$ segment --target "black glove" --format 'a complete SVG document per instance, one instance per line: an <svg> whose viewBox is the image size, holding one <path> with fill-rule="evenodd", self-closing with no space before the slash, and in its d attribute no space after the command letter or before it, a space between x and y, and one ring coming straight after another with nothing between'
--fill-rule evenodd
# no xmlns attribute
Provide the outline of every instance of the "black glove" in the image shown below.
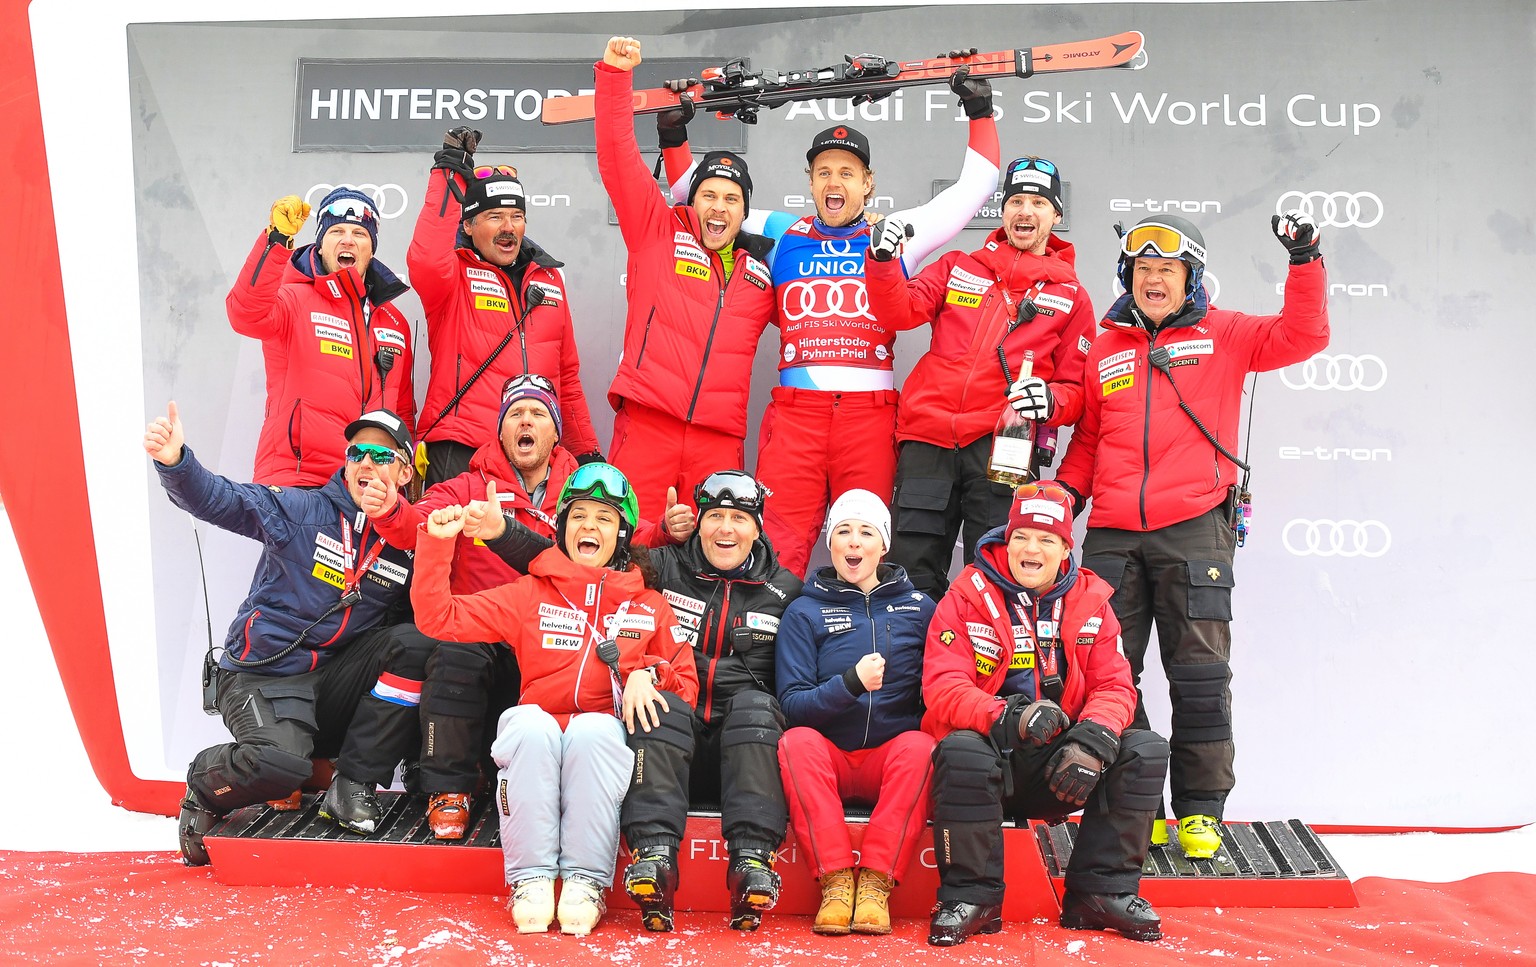
<svg viewBox="0 0 1536 967"><path fill-rule="evenodd" d="M1311 217L1301 210L1292 210L1280 215L1271 216L1272 229L1290 255L1290 264L1297 265L1308 263L1320 257L1319 246L1320 230Z"/></svg>
<svg viewBox="0 0 1536 967"><path fill-rule="evenodd" d="M1068 496L1072 504L1072 511L1074 518L1079 516L1082 513L1088 499L1073 488L1063 483L1059 479L1051 481L1062 489Z"/></svg>
<svg viewBox="0 0 1536 967"><path fill-rule="evenodd" d="M461 175L467 180L473 177L474 158L473 154L483 136L481 132L464 126L457 126L445 134L442 147L434 156L434 169L440 168L452 171Z"/></svg>
<svg viewBox="0 0 1536 967"><path fill-rule="evenodd" d="M1047 699L1040 699L1025 707L1020 715L1017 727L1020 739L1034 746L1045 746L1060 733L1071 725L1071 720L1057 704Z"/></svg>
<svg viewBox="0 0 1536 967"><path fill-rule="evenodd" d="M1103 762L1076 742L1066 742L1052 757L1047 764L1046 771L1050 778L1049 786L1053 794L1063 802L1076 807L1084 806L1103 770Z"/></svg>
<svg viewBox="0 0 1536 967"><path fill-rule="evenodd" d="M576 457L579 466L591 463L601 463L606 462L604 455L600 450L596 450L581 454Z"/></svg>
<svg viewBox="0 0 1536 967"><path fill-rule="evenodd" d="M985 78L969 79L969 67L961 67L950 78L949 85L952 91L958 96L968 118L975 120L989 117L993 115L992 96L992 87Z"/></svg>
<svg viewBox="0 0 1536 967"><path fill-rule="evenodd" d="M687 124L695 117L696 110L693 101L689 98L683 98L677 106L660 112L656 117L656 125L659 147L663 149L680 147L687 142ZM666 81L664 86L676 93L680 94L699 82L697 78L683 78Z"/></svg>

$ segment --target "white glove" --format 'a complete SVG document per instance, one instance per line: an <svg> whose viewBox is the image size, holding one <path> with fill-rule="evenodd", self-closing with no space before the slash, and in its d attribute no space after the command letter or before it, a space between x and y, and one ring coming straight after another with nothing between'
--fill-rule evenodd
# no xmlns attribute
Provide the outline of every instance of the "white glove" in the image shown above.
<svg viewBox="0 0 1536 967"><path fill-rule="evenodd" d="M1054 398L1045 381L1038 377L1031 376L1015 381L1010 388L1008 399L1013 409L1024 417L1038 421L1048 420L1055 410Z"/></svg>
<svg viewBox="0 0 1536 967"><path fill-rule="evenodd" d="M915 230L902 219L893 216L881 219L874 227L871 233L870 257L877 261L889 261L898 255L906 238L911 238Z"/></svg>

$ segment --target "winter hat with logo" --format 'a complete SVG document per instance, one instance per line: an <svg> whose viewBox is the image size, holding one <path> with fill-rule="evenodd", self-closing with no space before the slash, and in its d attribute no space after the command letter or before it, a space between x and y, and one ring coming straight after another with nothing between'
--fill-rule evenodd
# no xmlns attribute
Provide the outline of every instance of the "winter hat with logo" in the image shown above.
<svg viewBox="0 0 1536 967"><path fill-rule="evenodd" d="M524 399L532 399L543 405L549 413L555 425L558 439L563 434L563 422L553 385L547 378L533 374L522 374L507 381L503 389L503 395L497 421L498 432L508 412L515 403Z"/></svg>
<svg viewBox="0 0 1536 967"><path fill-rule="evenodd" d="M1003 201L1016 194L1031 193L1043 196L1050 202L1058 214L1063 214L1062 184L1057 167L1051 162L1043 158L1023 157L1011 162L1006 170L1003 187Z"/></svg>
<svg viewBox="0 0 1536 967"><path fill-rule="evenodd" d="M337 224L353 223L362 225L369 234L373 248L377 250L378 213L373 200L367 195L353 188L342 186L334 188L320 203L317 227L317 241L323 239L329 230Z"/></svg>
<svg viewBox="0 0 1536 967"><path fill-rule="evenodd" d="M753 185L745 159L730 151L718 150L706 153L690 178L688 201L690 205L704 180L714 177L726 178L734 182L743 190L744 212L750 212L750 198Z"/></svg>
<svg viewBox="0 0 1536 967"><path fill-rule="evenodd" d="M1010 537L1017 529L1024 528L1045 531L1059 536L1069 548L1073 546L1073 524L1072 501L1064 489L1052 480L1038 483L1021 485L1017 490L1010 506L1005 538Z"/></svg>
<svg viewBox="0 0 1536 967"><path fill-rule="evenodd" d="M503 207L526 211L526 194L514 168L504 165L482 167L475 169L475 177L470 180L465 189L461 215L466 219L492 208Z"/></svg>
<svg viewBox="0 0 1536 967"><path fill-rule="evenodd" d="M345 428L345 438L349 441L364 428L376 428L388 433L401 450L409 453L411 449L411 442L406 425L397 415L386 409L377 409L363 414Z"/></svg>
<svg viewBox="0 0 1536 967"><path fill-rule="evenodd" d="M848 151L860 159L867 168L870 164L870 148L868 138L860 132L845 125L839 125L823 131L816 135L807 153L807 164L813 164L817 156L824 151L838 149Z"/></svg>
<svg viewBox="0 0 1536 967"><path fill-rule="evenodd" d="M844 493L835 500L828 513L827 544L830 549L832 533L841 523L850 520L865 522L876 528L880 534L887 550L891 547L891 519L889 510L884 502L874 493L861 489L853 489Z"/></svg>

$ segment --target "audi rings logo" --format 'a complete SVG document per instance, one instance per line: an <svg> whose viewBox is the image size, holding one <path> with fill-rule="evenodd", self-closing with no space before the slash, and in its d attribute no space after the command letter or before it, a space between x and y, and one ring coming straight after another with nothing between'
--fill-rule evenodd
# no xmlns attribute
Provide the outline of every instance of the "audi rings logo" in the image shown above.
<svg viewBox="0 0 1536 967"><path fill-rule="evenodd" d="M1391 533L1384 523L1374 520L1319 520L1293 519L1286 524L1281 536L1284 548L1295 556L1378 558L1387 553L1391 545Z"/></svg>
<svg viewBox="0 0 1536 967"><path fill-rule="evenodd" d="M1282 214L1287 210L1300 209L1312 217L1319 227L1348 227L1369 228L1378 224L1383 217L1384 209L1380 198L1372 192L1335 192L1290 190L1281 195L1276 204L1275 214Z"/></svg>
<svg viewBox="0 0 1536 967"><path fill-rule="evenodd" d="M1329 390L1373 392L1382 388L1387 379L1387 366L1381 358L1373 354L1354 355L1350 354L1319 354L1294 367L1281 371L1281 378L1284 385L1293 390Z"/></svg>
<svg viewBox="0 0 1536 967"><path fill-rule="evenodd" d="M781 304L784 319L792 322L809 318L814 319L840 318L847 319L861 318L874 320L869 311L868 295L862 280L852 278L836 279L796 279L782 287Z"/></svg>
<svg viewBox="0 0 1536 967"><path fill-rule="evenodd" d="M323 183L312 186L304 197L305 202L313 206L336 188L348 188L364 193L372 199L380 217L384 219L391 219L403 214L409 204L405 190L397 184L346 184L332 185Z"/></svg>

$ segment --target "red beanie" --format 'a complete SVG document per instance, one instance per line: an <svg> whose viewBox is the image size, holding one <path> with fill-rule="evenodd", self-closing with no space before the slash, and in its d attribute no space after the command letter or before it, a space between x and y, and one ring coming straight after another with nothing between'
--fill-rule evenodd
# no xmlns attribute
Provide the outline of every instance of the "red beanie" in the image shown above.
<svg viewBox="0 0 1536 967"><path fill-rule="evenodd" d="M1005 538L1010 538L1017 529L1026 528L1050 532L1062 538L1068 548L1073 546L1073 517L1070 498L1064 490L1052 480L1022 485L1017 489L1010 507Z"/></svg>

